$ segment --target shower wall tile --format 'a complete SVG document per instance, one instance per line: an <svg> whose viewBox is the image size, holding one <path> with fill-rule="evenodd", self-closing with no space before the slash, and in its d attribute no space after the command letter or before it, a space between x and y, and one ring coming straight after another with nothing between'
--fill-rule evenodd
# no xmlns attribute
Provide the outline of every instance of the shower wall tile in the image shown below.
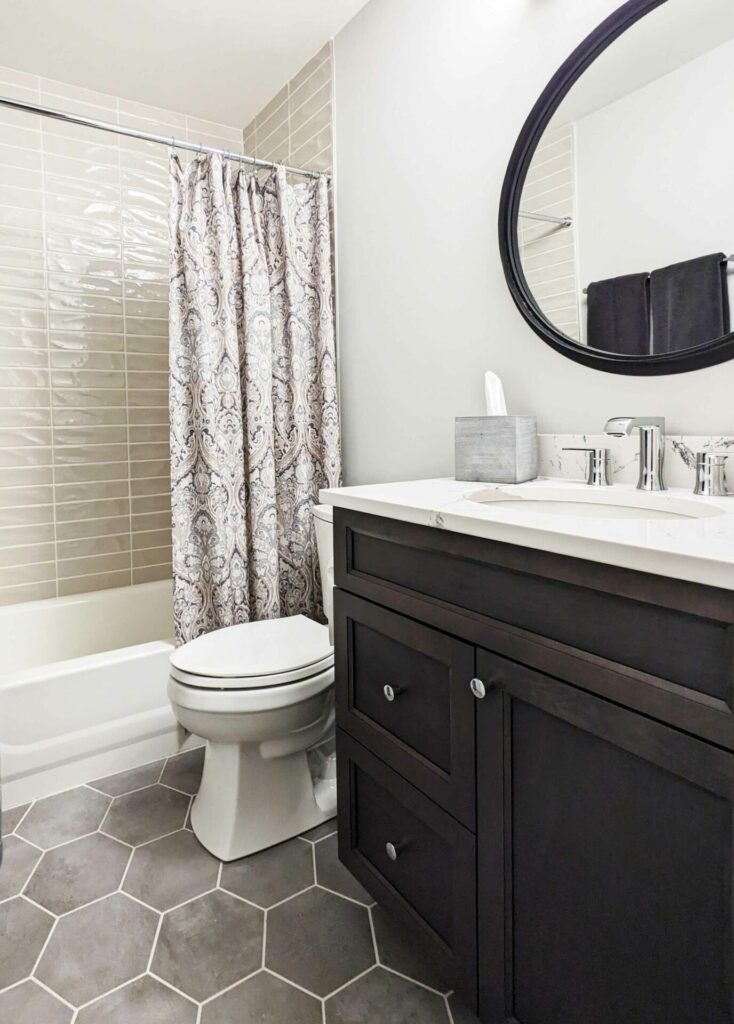
<svg viewBox="0 0 734 1024"><path fill-rule="evenodd" d="M332 47L329 41L272 99L244 130L245 152L261 159L277 161L321 171L330 171L332 167Z"/></svg>
<svg viewBox="0 0 734 1024"><path fill-rule="evenodd" d="M168 452L168 234L168 151L159 145L0 107L0 605L170 578L170 476ZM7 68L0 68L0 92L115 124L242 152L242 128L203 120Z"/></svg>

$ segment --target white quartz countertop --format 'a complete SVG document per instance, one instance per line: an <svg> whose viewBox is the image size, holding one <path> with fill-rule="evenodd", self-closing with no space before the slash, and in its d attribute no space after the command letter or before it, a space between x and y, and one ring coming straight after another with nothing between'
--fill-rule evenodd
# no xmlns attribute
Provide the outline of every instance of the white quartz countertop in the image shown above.
<svg viewBox="0 0 734 1024"><path fill-rule="evenodd" d="M322 503L402 521L675 578L734 590L734 498L710 498L692 495L690 491L672 488L665 492L648 495L625 483L599 489L566 480L546 478L517 486L458 481L446 478L358 486L321 490ZM568 511L568 504L552 514L534 510L526 500L521 515L513 502L479 504L466 497L488 489L513 497L544 488L557 502L564 490L571 498L595 501L595 492L603 491L602 500L607 502L618 496L620 504L635 503L644 508L646 502L659 509L705 509L705 518L624 519L600 516L590 517Z"/></svg>

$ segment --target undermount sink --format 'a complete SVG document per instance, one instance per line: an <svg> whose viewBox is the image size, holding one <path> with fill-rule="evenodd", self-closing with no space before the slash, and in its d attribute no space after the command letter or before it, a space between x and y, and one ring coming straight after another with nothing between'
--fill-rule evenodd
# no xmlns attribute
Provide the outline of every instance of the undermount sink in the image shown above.
<svg viewBox="0 0 734 1024"><path fill-rule="evenodd" d="M692 498L684 498L664 492L627 491L613 487L598 490L588 487L555 487L536 485L494 486L465 494L467 500L509 511L522 517L527 514L595 519L658 520L670 519L679 521L708 518L724 514L723 509Z"/></svg>

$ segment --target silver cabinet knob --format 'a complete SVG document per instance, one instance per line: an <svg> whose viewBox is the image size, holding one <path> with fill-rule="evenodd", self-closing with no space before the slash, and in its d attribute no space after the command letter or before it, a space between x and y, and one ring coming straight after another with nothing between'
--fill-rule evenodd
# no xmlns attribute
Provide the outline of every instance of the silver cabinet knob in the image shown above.
<svg viewBox="0 0 734 1024"><path fill-rule="evenodd" d="M402 843L397 843L387 842L385 845L386 856L393 862L397 860L400 851L403 845Z"/></svg>
<svg viewBox="0 0 734 1024"><path fill-rule="evenodd" d="M383 693L386 700L392 702L403 692L403 688L386 684L383 688Z"/></svg>
<svg viewBox="0 0 734 1024"><path fill-rule="evenodd" d="M472 694L478 699L483 699L486 695L486 687L483 681L477 678L473 678L470 682L470 687Z"/></svg>

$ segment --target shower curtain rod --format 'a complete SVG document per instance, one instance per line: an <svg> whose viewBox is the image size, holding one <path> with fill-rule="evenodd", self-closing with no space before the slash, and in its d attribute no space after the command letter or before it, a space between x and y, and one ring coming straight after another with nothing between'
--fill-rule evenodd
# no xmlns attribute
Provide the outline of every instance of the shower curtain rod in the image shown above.
<svg viewBox="0 0 734 1024"><path fill-rule="evenodd" d="M65 122L95 128L100 130L169 146L173 148L192 151L200 153L217 154L225 158L263 168L274 168L283 166L286 171L311 178L330 177L327 173L289 166L240 154L227 150L196 143L182 141L170 136L144 132L108 122L101 121L8 97L0 97L0 105L41 115Z"/></svg>

